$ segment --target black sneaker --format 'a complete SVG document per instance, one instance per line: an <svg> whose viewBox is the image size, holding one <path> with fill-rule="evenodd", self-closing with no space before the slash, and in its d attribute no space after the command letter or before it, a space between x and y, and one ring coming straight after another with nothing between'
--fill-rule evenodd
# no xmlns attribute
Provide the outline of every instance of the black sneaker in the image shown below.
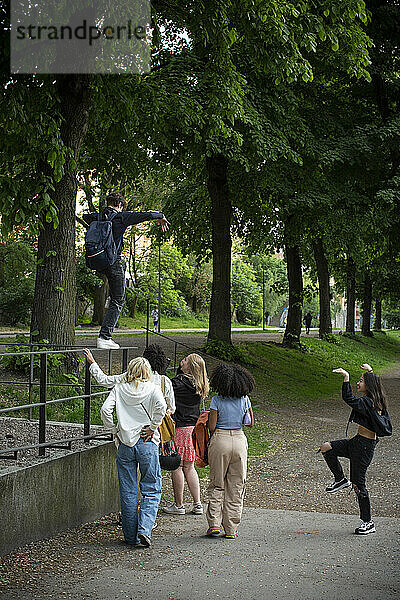
<svg viewBox="0 0 400 600"><path fill-rule="evenodd" d="M151 539L146 535L142 533L139 533L138 536L143 547L147 548L151 547Z"/></svg>
<svg viewBox="0 0 400 600"><path fill-rule="evenodd" d="M351 486L351 482L345 478L341 479L343 480L337 481L333 481L330 485L326 487L325 491L329 493L334 493L344 488Z"/></svg>
<svg viewBox="0 0 400 600"><path fill-rule="evenodd" d="M360 526L355 529L355 534L358 535L366 535L371 533L375 533L376 531L374 523L372 521L368 522L361 521L361 522Z"/></svg>

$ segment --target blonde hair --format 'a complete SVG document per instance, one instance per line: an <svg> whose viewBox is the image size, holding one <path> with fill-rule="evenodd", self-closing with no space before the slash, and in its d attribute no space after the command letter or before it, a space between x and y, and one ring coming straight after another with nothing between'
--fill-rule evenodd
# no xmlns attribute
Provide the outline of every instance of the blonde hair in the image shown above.
<svg viewBox="0 0 400 600"><path fill-rule="evenodd" d="M209 383L204 360L201 356L195 353L193 353L187 356L187 364L188 372L184 374L189 378L195 387L198 394L203 399L208 396L209 390Z"/></svg>
<svg viewBox="0 0 400 600"><path fill-rule="evenodd" d="M128 367L125 378L126 378L126 382L131 383L136 387L139 382L151 381L153 378L152 370L150 364L146 358L142 357L136 357L129 362Z"/></svg>

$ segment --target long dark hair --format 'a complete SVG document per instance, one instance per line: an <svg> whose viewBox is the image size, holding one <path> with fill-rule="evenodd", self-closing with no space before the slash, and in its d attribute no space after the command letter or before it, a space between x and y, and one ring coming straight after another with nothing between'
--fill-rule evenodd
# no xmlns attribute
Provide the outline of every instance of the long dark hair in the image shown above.
<svg viewBox="0 0 400 600"><path fill-rule="evenodd" d="M244 368L238 365L222 363L213 370L210 380L210 385L220 396L225 397L240 398L249 394L253 391L255 384L252 374Z"/></svg>
<svg viewBox="0 0 400 600"><path fill-rule="evenodd" d="M363 374L364 382L367 390L366 395L373 400L373 408L378 411L387 410L387 402L385 393L382 387L381 381L379 376L374 373L368 372Z"/></svg>

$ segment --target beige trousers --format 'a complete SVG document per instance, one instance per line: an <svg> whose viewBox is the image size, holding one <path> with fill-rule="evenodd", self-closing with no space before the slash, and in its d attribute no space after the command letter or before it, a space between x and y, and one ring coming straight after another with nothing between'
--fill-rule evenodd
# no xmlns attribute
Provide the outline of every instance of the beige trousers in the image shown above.
<svg viewBox="0 0 400 600"><path fill-rule="evenodd" d="M223 527L226 534L234 534L241 519L247 469L247 450L248 446L246 437L242 430L230 430L216 429L209 443L208 454L210 469L209 502L206 514L209 527Z"/></svg>

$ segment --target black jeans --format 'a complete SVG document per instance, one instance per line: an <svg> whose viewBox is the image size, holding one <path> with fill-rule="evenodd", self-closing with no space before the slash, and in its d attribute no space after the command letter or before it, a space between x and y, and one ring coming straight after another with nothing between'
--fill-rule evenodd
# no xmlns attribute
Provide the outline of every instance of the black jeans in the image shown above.
<svg viewBox="0 0 400 600"><path fill-rule="evenodd" d="M125 274L126 264L124 260L120 258L118 258L113 265L102 271L106 275L109 285L110 303L103 322L100 332L99 337L106 339L111 339L113 331L125 302Z"/></svg>
<svg viewBox="0 0 400 600"><path fill-rule="evenodd" d="M365 485L366 481L366 472L373 458L375 448L378 440L373 440L357 434L356 436L350 439L335 440L330 442L332 449L324 453L323 456L327 464L334 476L336 481L342 480L345 476L338 457L344 457L350 459L350 480L353 484L358 501L360 510L360 519L367 522L371 521L371 513L369 495Z"/></svg>

